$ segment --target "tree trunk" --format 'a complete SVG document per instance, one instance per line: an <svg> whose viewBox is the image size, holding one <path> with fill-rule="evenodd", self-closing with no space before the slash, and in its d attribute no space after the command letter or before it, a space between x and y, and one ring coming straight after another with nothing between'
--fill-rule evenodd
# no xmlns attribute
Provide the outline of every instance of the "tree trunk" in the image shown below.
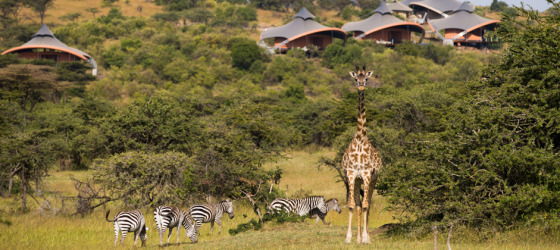
<svg viewBox="0 0 560 250"><path fill-rule="evenodd" d="M21 171L21 177L22 185L21 183L22 189L22 212L25 212L26 208L27 185L25 175L25 171Z"/></svg>
<svg viewBox="0 0 560 250"><path fill-rule="evenodd" d="M11 194L13 181L13 178L17 172L20 170L21 166L20 168L20 163L18 163L18 164L15 168L11 170L9 178L8 193L9 194Z"/></svg>
<svg viewBox="0 0 560 250"><path fill-rule="evenodd" d="M438 250L437 233L438 235L437 226L433 226L432 229L434 237L434 250Z"/></svg>

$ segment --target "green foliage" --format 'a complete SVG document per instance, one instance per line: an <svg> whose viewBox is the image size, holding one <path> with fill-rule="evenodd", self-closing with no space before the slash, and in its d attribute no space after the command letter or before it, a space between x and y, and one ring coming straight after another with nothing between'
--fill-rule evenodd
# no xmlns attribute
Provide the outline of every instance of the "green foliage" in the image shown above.
<svg viewBox="0 0 560 250"><path fill-rule="evenodd" d="M245 40L245 41L240 40L232 44L231 53L233 66L241 69L248 70L252 64L261 58L261 50L254 41Z"/></svg>
<svg viewBox="0 0 560 250"><path fill-rule="evenodd" d="M351 20L353 16L357 16L359 14L357 9L356 11L356 9L352 7L347 6L342 10L341 15L343 20Z"/></svg>
<svg viewBox="0 0 560 250"><path fill-rule="evenodd" d="M257 221L253 219L246 223L237 224L237 228L228 229L228 233L233 236L246 231L253 230L257 231L261 229L265 223L269 222L273 222L276 224L282 224L288 222L296 223L305 221L305 219L309 217L305 216L299 216L293 213L287 213L284 211L279 211L275 213L265 213L262 220Z"/></svg>
<svg viewBox="0 0 560 250"><path fill-rule="evenodd" d="M509 45L500 62L490 65L482 73L482 78L472 79L463 91L468 94L447 109L432 133L410 135L406 142L410 145L407 158L399 159L387 168L382 178L381 193L389 196L394 207L412 211L417 221L424 221L423 225L459 223L477 227L511 227L545 214L556 214L559 210L559 157L560 129L558 119L559 94L557 86L559 82L557 69L559 40L551 38L560 35L555 27L559 21L557 16L541 16L534 12L519 10L524 19L505 18L498 32Z"/></svg>
<svg viewBox="0 0 560 250"><path fill-rule="evenodd" d="M159 154L136 152L129 152L115 155L108 159L96 161L93 166L94 171L93 176L94 180L109 191L109 196L114 200L124 200L125 204L130 205L143 206L156 206L160 204L186 204L188 200L192 200L197 193L178 192L182 189L192 190L197 188L184 185L191 182L185 182L185 178L189 172L193 171L188 158L185 154L170 152Z"/></svg>

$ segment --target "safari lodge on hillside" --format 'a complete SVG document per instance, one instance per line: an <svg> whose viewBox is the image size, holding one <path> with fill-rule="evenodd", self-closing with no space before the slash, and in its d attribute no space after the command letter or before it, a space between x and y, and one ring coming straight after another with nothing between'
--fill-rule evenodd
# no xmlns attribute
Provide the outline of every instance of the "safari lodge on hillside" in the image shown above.
<svg viewBox="0 0 560 250"><path fill-rule="evenodd" d="M299 12L292 17L294 20L284 26L267 28L262 32L260 37L261 45L262 46L274 49L283 52L293 48L299 48L306 49L310 45L318 47L320 49L324 49L333 42L335 38L346 40L346 33L342 30L338 28L327 27L313 20L314 17L304 6ZM274 38L274 46L266 44L264 40L269 38Z"/></svg>
<svg viewBox="0 0 560 250"><path fill-rule="evenodd" d="M496 28L500 21L483 18L473 13L475 7L470 4L465 2L455 10L446 18L428 21L430 29L447 45L458 45L456 46L466 45L480 47L488 47L497 42L495 39L489 39L484 36L489 30L493 30Z"/></svg>
<svg viewBox="0 0 560 250"><path fill-rule="evenodd" d="M37 33L33 35L31 40L21 46L12 48L2 52L2 56L9 53L17 53L19 58L32 59L44 59L56 61L56 64L63 62L69 62L83 60L87 62L92 68L92 74L97 76L97 65L94 59L86 53L80 50L68 46L57 39L45 23Z"/></svg>
<svg viewBox="0 0 560 250"><path fill-rule="evenodd" d="M384 44L390 46L407 41L412 41L412 32L416 32L421 34L418 43L422 42L425 33L423 28L420 24L404 21L392 15L393 11L383 2L377 9L373 11L373 15L363 20L355 22L350 22L342 26L342 30L353 33L353 37L358 40L365 39L373 40L377 43Z"/></svg>
<svg viewBox="0 0 560 250"><path fill-rule="evenodd" d="M456 9L461 6L461 2L456 0L414 0L410 1L405 1L411 9L412 7L414 14L422 16L421 23L424 23L428 20L433 20L438 19L445 18Z"/></svg>

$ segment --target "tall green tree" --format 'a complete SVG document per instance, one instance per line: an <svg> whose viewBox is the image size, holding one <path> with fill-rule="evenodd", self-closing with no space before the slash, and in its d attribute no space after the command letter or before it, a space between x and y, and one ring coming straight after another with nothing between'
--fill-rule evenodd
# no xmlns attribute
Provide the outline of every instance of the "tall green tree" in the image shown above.
<svg viewBox="0 0 560 250"><path fill-rule="evenodd" d="M389 196L389 200L393 206L412 212L417 221L430 221L437 224L461 223L473 226L491 226L504 227L514 225L518 222L532 220L543 214L556 213L560 207L560 101L560 72L557 67L560 62L560 42L556 37L560 36L559 24L560 16L542 16L535 12L519 9L522 19L506 17L497 31L503 41L509 44L500 62L489 66L484 72L482 78L471 81L465 88L467 95L448 109L437 127L439 131L434 133L410 135L407 143L410 147L405 157L388 166L383 176L380 187L382 193ZM552 1L555 9L560 7L556 1Z"/></svg>
<svg viewBox="0 0 560 250"><path fill-rule="evenodd" d="M30 0L32 1L28 1L28 5L36 12L38 13L41 19L41 24L44 24L44 18L48 8L52 7L54 3L54 0Z"/></svg>

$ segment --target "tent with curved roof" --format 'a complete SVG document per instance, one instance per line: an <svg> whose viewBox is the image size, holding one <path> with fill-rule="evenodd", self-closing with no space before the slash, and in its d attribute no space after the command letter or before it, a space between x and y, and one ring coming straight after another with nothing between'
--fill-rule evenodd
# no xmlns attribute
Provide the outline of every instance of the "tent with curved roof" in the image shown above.
<svg viewBox="0 0 560 250"><path fill-rule="evenodd" d="M447 17L448 15L460 6L461 6L461 2L457 0L423 0L421 1L414 1L410 2L408 6L412 8L417 13L421 15L425 15L426 13L428 19L438 19Z"/></svg>
<svg viewBox="0 0 560 250"><path fill-rule="evenodd" d="M10 53L18 53L20 58L35 59L48 59L55 60L57 63L62 62L75 61L80 59L85 61L92 66L93 70L92 72L95 76L97 73L97 65L94 59L86 53L80 50L70 47L58 40L47 26L48 25L44 24L37 33L33 35L31 40L20 46L12 48L2 52L2 55Z"/></svg>
<svg viewBox="0 0 560 250"><path fill-rule="evenodd" d="M408 7L408 5L406 5L400 2L387 2L387 7L394 12L398 13L402 13L406 15L407 19L409 15L413 11L412 8Z"/></svg>
<svg viewBox="0 0 560 250"><path fill-rule="evenodd" d="M274 49L286 50L290 48L304 48L309 45L314 45L323 49L333 42L333 38L346 39L346 33L341 29L324 26L313 20L314 17L304 6L297 14L293 16L294 20L284 26L267 28L260 35L261 44L265 44L263 40L269 38L274 38Z"/></svg>
<svg viewBox="0 0 560 250"><path fill-rule="evenodd" d="M373 11L374 14L366 19L355 22L350 22L342 26L342 30L346 32L353 32L355 39L368 39L377 41L379 43L389 44L400 43L404 41L411 41L411 32L417 32L422 34L419 42L421 42L424 35L424 29L420 24L403 21L392 15L392 11L387 7L386 3L382 3L377 9Z"/></svg>
<svg viewBox="0 0 560 250"><path fill-rule="evenodd" d="M484 18L473 13L475 7L465 1L461 6L460 6L447 18L435 20L431 20L428 22L429 26L445 43L458 42L478 43L485 42L483 38L485 31L495 29L500 21ZM444 31L444 35L442 35L438 32L442 30Z"/></svg>

